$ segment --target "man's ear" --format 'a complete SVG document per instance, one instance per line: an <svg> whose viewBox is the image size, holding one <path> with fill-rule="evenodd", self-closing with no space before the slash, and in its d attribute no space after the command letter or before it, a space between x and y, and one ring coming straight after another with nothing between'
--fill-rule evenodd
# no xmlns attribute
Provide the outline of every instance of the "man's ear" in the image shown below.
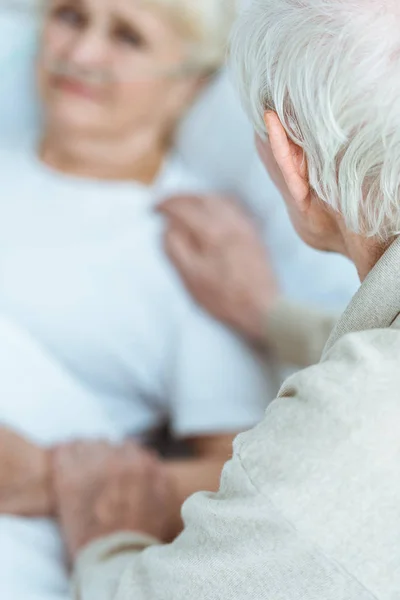
<svg viewBox="0 0 400 600"><path fill-rule="evenodd" d="M289 139L285 130L276 113L272 111L267 111L264 116L264 120L268 133L271 150L288 188L290 193L296 204L298 209L303 212L309 208L311 199L306 158L302 149Z"/></svg>

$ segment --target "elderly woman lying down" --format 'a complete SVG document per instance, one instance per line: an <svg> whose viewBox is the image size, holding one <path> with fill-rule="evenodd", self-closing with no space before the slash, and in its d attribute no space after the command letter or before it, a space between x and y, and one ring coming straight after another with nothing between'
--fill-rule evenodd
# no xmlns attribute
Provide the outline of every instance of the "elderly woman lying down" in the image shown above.
<svg viewBox="0 0 400 600"><path fill-rule="evenodd" d="M171 535L179 530L179 506L193 491L217 488L221 466L229 456L234 435L254 425L263 414L266 382L261 363L235 335L205 314L187 294L162 249L163 221L154 206L171 194L202 191L200 185L174 154L171 143L175 127L208 76L222 63L234 8L218 0L165 2L161 0L47 0L38 61L38 85L43 103L43 130L40 138L1 152L0 247L0 304L4 330L0 337L0 419L6 428L0 437L0 511L17 516L0 518L0 597L18 600L58 598L67 593L65 574L62 567L62 544L51 518L53 511L46 447L76 438L123 438L132 434L139 439L169 420L175 435L188 441L195 455L188 462L167 462L167 472L176 492L176 511L171 517Z"/></svg>

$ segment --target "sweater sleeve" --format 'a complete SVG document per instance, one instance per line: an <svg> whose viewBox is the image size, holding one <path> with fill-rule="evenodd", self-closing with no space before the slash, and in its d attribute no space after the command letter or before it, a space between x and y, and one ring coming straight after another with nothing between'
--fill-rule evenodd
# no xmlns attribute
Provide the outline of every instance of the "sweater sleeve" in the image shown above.
<svg viewBox="0 0 400 600"><path fill-rule="evenodd" d="M232 600L372 600L395 597L400 587L398 539L399 523L400 486L396 477L400 453L400 440L398 435L400 374L398 359L400 351L400 332L395 328L361 331L342 336L332 347L319 364L293 375L281 389L278 399L270 405L262 422L236 439L232 458L224 469L218 494L200 493L187 500L183 509L185 529L172 545L162 545L138 534L120 534L93 543L81 552L75 571L75 600Z"/></svg>
<svg viewBox="0 0 400 600"><path fill-rule="evenodd" d="M398 359L400 351L400 332L395 328L361 331L342 336L332 347L320 363L290 377L258 426L236 438L232 457L223 472L218 494L199 493L188 500L183 507L184 531L171 545L162 545L151 539L129 533L95 542L80 553L75 573L75 600L82 600L239 600L372 600L395 597L400 587L398 539L399 523L400 486L396 477L400 453L400 440L398 435L400 374Z"/></svg>
<svg viewBox="0 0 400 600"><path fill-rule="evenodd" d="M303 367L310 366L319 362L324 348L337 321L337 315L312 308L281 299L269 313L266 319L264 331L266 347L272 350L279 362Z"/></svg>
<svg viewBox="0 0 400 600"><path fill-rule="evenodd" d="M93 543L82 552L75 569L74 600L185 600L197 598L204 600L246 600L250 598L268 600L373 600L373 596L360 585L356 580L293 527L270 500L255 486L243 465L239 453L235 452L233 459L225 466L219 494L196 493L185 505L183 511L185 530L172 544L147 546L152 543L135 534L127 534L123 539L114 536Z"/></svg>

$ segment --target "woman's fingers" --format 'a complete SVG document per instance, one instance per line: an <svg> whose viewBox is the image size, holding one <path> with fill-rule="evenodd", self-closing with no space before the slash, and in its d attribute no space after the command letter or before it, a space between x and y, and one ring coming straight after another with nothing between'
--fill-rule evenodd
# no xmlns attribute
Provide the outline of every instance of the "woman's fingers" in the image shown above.
<svg viewBox="0 0 400 600"><path fill-rule="evenodd" d="M220 229L221 221L215 219L213 214L208 208L206 199L201 197L185 196L170 198L161 205L159 209L169 220L171 227L178 227L185 231L192 236L193 241L200 247L214 240L216 236L216 229Z"/></svg>
<svg viewBox="0 0 400 600"><path fill-rule="evenodd" d="M172 261L186 280L187 276L191 279L197 276L202 266L202 258L203 250L197 246L192 237L186 230L181 227L172 225L167 231L165 237L165 245L166 251Z"/></svg>
<svg viewBox="0 0 400 600"><path fill-rule="evenodd" d="M239 203L215 194L202 197L181 196L169 199L162 204L160 210L169 219L166 234L166 250L193 296L211 314L250 339L258 343L262 340L263 323L270 308L275 303L278 292L277 283L261 238L256 225Z"/></svg>

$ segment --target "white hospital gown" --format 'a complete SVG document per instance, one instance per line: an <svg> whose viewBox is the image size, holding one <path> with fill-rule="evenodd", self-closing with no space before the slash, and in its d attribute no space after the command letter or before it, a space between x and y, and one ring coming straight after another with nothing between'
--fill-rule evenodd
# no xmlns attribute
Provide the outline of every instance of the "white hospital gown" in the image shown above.
<svg viewBox="0 0 400 600"><path fill-rule="evenodd" d="M182 438L206 433L235 431L251 427L262 417L268 397L272 398L262 363L239 338L204 313L191 299L162 251L163 221L154 211L156 201L178 191L196 192L201 186L174 156L167 162L157 183L150 188L130 183L93 181L60 175L43 166L35 156L31 142L23 147L1 153L0 246L0 371L9 375L0 378L0 420L44 444L76 437L141 435L170 420L173 431ZM62 545L57 528L52 521L0 518L0 598L19 600L57 600L68 596L67 577L64 566ZM1 335L1 325L9 333Z"/></svg>

